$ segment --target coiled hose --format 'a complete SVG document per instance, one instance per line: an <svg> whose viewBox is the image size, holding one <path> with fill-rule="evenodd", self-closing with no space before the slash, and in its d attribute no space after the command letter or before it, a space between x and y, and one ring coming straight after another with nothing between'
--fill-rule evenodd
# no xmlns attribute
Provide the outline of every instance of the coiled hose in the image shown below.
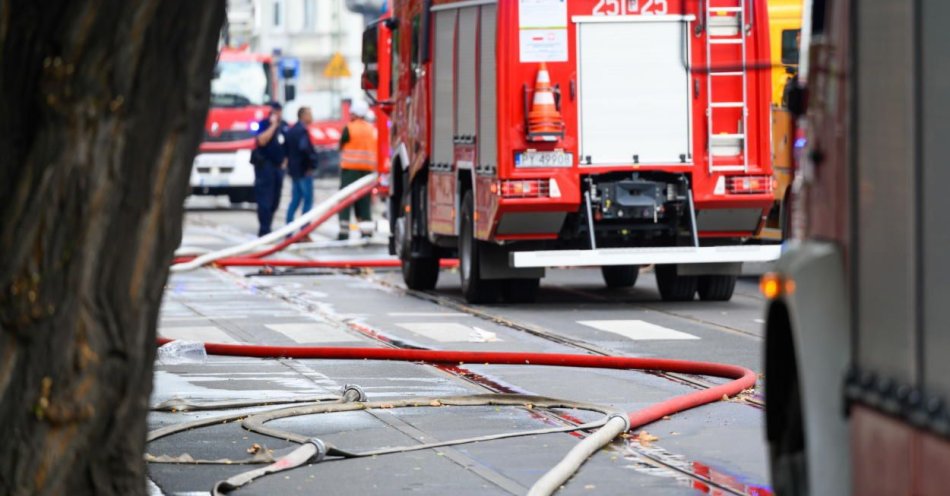
<svg viewBox="0 0 950 496"><path fill-rule="evenodd" d="M205 343L206 353L216 355L267 358L380 360L441 364L477 363L486 364L573 367L667 372L718 377L728 379L726 383L680 395L627 414L625 419L612 418L596 433L577 445L558 465L543 476L532 488L529 494L534 495L552 494L574 474L592 453L608 443L620 433L637 428L670 415L736 395L756 384L756 374L751 370L739 366L707 362L669 359L544 353L449 351L375 348L298 347ZM159 339L159 344L168 343L169 339Z"/></svg>

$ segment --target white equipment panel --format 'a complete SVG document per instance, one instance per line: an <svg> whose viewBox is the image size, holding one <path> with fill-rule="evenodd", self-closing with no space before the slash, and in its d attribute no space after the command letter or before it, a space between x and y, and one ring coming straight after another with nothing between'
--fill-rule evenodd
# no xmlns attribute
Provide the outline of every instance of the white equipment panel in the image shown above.
<svg viewBox="0 0 950 496"><path fill-rule="evenodd" d="M691 162L690 103L687 39L689 25L681 16L670 16L669 20L655 19L650 21L578 22L578 46L580 154L580 165L629 165L635 162L654 164L675 164Z"/></svg>

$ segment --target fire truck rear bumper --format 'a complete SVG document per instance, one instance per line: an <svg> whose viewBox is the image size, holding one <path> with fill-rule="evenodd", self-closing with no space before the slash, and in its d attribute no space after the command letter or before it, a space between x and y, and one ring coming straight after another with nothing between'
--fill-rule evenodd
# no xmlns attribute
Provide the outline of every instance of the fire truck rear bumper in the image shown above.
<svg viewBox="0 0 950 496"><path fill-rule="evenodd" d="M781 252L781 245L738 245L734 246L700 247L628 248L616 248L589 250L560 250L511 252L509 262L513 268L630 265L667 264L705 264L755 262L767 262L777 260Z"/></svg>

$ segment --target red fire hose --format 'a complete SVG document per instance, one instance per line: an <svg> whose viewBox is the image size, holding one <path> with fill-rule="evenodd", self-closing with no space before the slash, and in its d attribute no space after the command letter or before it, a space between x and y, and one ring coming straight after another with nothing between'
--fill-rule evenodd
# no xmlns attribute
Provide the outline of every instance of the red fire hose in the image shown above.
<svg viewBox="0 0 950 496"><path fill-rule="evenodd" d="M377 186L376 181L364 187L363 187L341 201L324 214L290 237L279 243L269 248L256 252L245 255L243 258L259 258L267 256L282 250L306 237L318 227L331 218L363 197L372 193Z"/></svg>
<svg viewBox="0 0 950 496"><path fill-rule="evenodd" d="M551 494L567 480L587 457L625 429L634 429L673 414L736 395L756 384L756 373L746 368L732 365L684 360L568 354L450 351L377 348L297 347L204 343L207 354L263 358L329 359L374 360L452 364L466 363L548 366L674 372L724 378L730 381L706 389L689 392L629 413L625 422L617 418L582 443L532 487L531 494ZM222 258L213 262L219 266L265 266L327 268L366 268L399 267L400 261L396 259L332 260L267 260L262 258L282 250L305 237L324 222L365 195L371 193L377 184L373 183L356 191L292 236L272 247L240 257ZM457 260L442 260L440 266L445 267L457 266ZM157 342L161 345L172 341L160 337Z"/></svg>
<svg viewBox="0 0 950 496"><path fill-rule="evenodd" d="M625 430L632 430L670 415L736 395L756 384L756 375L753 371L739 366L706 362L666 359L567 354L495 352L443 351L411 349L323 347L294 347L205 343L206 353L217 355L265 358L379 360L443 364L469 363L547 366L658 371L701 375L732 379L726 383L674 397L628 414L626 419L613 418L599 430L581 442L556 465L532 486L529 495L551 495L577 471L587 458ZM167 343L170 339L158 338L159 345ZM284 462L278 461L272 467Z"/></svg>
<svg viewBox="0 0 950 496"><path fill-rule="evenodd" d="M197 256L184 256L176 258L171 268L172 272L188 270L231 256L241 255L245 258L259 258L278 252L309 235L312 231L341 211L366 195L372 193L377 186L378 182L375 174L363 178L332 196L324 204L332 200L336 202L328 207L323 213L311 220L305 222L304 218L316 214L323 209L322 205L317 207L319 211L309 212L291 226L286 226L277 231L262 237L237 246ZM275 246L251 253L245 252L267 242L278 242ZM282 234L288 235L286 239L279 239ZM301 229L291 234L293 229ZM345 196L340 195L345 192Z"/></svg>
<svg viewBox="0 0 950 496"><path fill-rule="evenodd" d="M631 428L635 428L657 420L669 415L720 400L725 396L734 396L756 384L756 375L753 371L739 366L706 362L666 359L568 354L452 351L415 350L376 348L298 347L204 343L207 353L217 355L265 358L328 359L377 360L449 364L468 363L547 366L658 371L709 376L731 379L730 382L675 397L628 414ZM165 338L158 338L159 345L172 341Z"/></svg>
<svg viewBox="0 0 950 496"><path fill-rule="evenodd" d="M237 266L259 267L263 266L278 267L309 268L330 268L347 269L370 268L399 268L401 263L399 259L356 259L334 260L308 260L240 258L236 257L218 260L213 264L220 267ZM452 268L458 266L458 259L441 259L440 268Z"/></svg>

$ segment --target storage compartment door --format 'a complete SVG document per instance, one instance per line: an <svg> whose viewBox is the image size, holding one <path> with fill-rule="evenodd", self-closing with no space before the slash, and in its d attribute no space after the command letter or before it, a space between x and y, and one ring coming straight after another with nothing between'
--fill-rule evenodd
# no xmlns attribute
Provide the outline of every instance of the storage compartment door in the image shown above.
<svg viewBox="0 0 950 496"><path fill-rule="evenodd" d="M606 22L583 22L578 25L580 164L587 165L664 164L691 163L690 102L687 41L688 25L678 18L670 21L665 20Z"/></svg>

